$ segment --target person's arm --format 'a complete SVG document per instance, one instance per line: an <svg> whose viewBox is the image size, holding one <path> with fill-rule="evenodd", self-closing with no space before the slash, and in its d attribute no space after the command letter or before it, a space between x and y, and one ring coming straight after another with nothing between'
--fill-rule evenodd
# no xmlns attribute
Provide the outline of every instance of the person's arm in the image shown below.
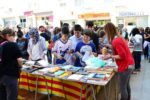
<svg viewBox="0 0 150 100"><path fill-rule="evenodd" d="M41 46L40 46L42 50L42 55L43 59L47 54L47 51L46 42L44 38L41 38L40 43Z"/></svg>
<svg viewBox="0 0 150 100"><path fill-rule="evenodd" d="M80 42L79 42L76 47L75 50L75 52L80 52L80 48L81 48Z"/></svg>
<svg viewBox="0 0 150 100"><path fill-rule="evenodd" d="M18 65L21 67L23 63L22 55L21 51L16 43L14 46L14 54L18 62Z"/></svg>
<svg viewBox="0 0 150 100"><path fill-rule="evenodd" d="M29 55L29 58L27 59L31 60L32 58L32 50L31 43L32 43L30 38L27 49L27 51Z"/></svg>
<svg viewBox="0 0 150 100"><path fill-rule="evenodd" d="M111 55L111 58L116 59L120 59L122 58L118 55Z"/></svg>
<svg viewBox="0 0 150 100"><path fill-rule="evenodd" d="M97 51L94 43L91 44L92 48L92 54L95 56L97 56Z"/></svg>
<svg viewBox="0 0 150 100"><path fill-rule="evenodd" d="M75 50L75 54L77 54L77 56L81 57L82 55L80 52L81 47L82 47L81 43L79 42L76 47Z"/></svg>
<svg viewBox="0 0 150 100"><path fill-rule="evenodd" d="M145 33L144 35L144 39L146 39L150 38L150 36L149 33L147 37Z"/></svg>
<svg viewBox="0 0 150 100"><path fill-rule="evenodd" d="M25 40L25 45L24 49L27 50L28 46L28 40L24 38Z"/></svg>
<svg viewBox="0 0 150 100"><path fill-rule="evenodd" d="M72 54L74 52L73 45L71 40L67 40L69 41L69 50L67 52L68 54Z"/></svg>
<svg viewBox="0 0 150 100"><path fill-rule="evenodd" d="M124 59L126 56L126 52L122 45L119 43L119 41L118 41L114 43L113 44L113 48L116 50L117 54L118 55L112 55L111 57L115 59Z"/></svg>
<svg viewBox="0 0 150 100"><path fill-rule="evenodd" d="M63 57L55 52L53 52L54 56L58 58L59 59L63 59Z"/></svg>
<svg viewBox="0 0 150 100"><path fill-rule="evenodd" d="M22 66L23 64L23 60L20 56L20 58L17 58L17 59L19 66Z"/></svg>
<svg viewBox="0 0 150 100"><path fill-rule="evenodd" d="M62 56L57 53L58 49L58 44L59 46L58 42L58 40L54 45L54 49L53 47L52 52L56 58L60 59L64 58Z"/></svg>

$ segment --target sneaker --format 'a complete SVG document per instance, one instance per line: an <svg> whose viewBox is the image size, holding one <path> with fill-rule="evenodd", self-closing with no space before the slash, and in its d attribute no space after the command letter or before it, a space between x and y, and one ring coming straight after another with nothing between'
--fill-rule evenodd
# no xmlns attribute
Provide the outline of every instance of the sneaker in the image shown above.
<svg viewBox="0 0 150 100"><path fill-rule="evenodd" d="M138 71L135 70L131 73L134 74L138 74Z"/></svg>
<svg viewBox="0 0 150 100"><path fill-rule="evenodd" d="M136 69L137 72L140 72L142 70L140 69Z"/></svg>

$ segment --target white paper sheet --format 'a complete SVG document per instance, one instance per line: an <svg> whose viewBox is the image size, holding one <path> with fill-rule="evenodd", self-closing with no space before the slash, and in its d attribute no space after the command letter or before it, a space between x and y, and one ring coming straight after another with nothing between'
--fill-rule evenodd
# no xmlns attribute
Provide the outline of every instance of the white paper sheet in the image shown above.
<svg viewBox="0 0 150 100"><path fill-rule="evenodd" d="M69 76L68 79L75 80L79 80L85 75L73 74Z"/></svg>

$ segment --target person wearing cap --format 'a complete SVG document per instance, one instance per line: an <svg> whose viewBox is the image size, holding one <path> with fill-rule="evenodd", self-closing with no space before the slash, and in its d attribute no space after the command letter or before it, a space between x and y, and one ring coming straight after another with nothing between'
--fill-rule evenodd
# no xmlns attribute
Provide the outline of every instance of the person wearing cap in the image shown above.
<svg viewBox="0 0 150 100"><path fill-rule="evenodd" d="M29 31L30 39L28 45L27 51L29 55L29 60L38 61L46 58L47 53L46 42L45 44L45 39L39 35L38 29L34 28L31 28Z"/></svg>
<svg viewBox="0 0 150 100"><path fill-rule="evenodd" d="M7 28L3 30L1 34L2 34L3 40L0 44L1 44L1 53L0 70L0 99L5 100L17 100L18 92L18 79L20 75L20 69L22 65L22 57L21 52L17 44L17 43L13 42L15 41L15 33L12 29L8 28Z"/></svg>
<svg viewBox="0 0 150 100"><path fill-rule="evenodd" d="M81 67L85 66L85 61L83 59L84 56L87 55L96 55L96 51L97 53L96 48L93 42L90 41L91 31L92 30L86 29L83 31L83 37L82 41L78 43L76 47L75 52L77 54L78 58L76 59L75 66L77 66Z"/></svg>
<svg viewBox="0 0 150 100"><path fill-rule="evenodd" d="M56 57L56 61L53 63L58 64L71 64L72 63L71 58L71 52L72 54L71 50L72 44L70 40L68 40L69 32L69 28L65 26L61 28L62 32L61 30L62 34L61 32L61 38L55 42L55 43L54 47L52 51L55 57Z"/></svg>

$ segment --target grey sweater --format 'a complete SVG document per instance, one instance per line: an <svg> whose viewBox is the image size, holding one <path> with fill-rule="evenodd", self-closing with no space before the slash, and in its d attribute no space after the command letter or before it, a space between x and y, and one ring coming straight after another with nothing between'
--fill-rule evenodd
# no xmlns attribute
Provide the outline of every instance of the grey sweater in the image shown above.
<svg viewBox="0 0 150 100"><path fill-rule="evenodd" d="M140 34L136 34L135 36L131 38L131 42L132 41L134 46L133 51L141 51L141 53L143 49L142 48L142 40L143 40L141 35Z"/></svg>

